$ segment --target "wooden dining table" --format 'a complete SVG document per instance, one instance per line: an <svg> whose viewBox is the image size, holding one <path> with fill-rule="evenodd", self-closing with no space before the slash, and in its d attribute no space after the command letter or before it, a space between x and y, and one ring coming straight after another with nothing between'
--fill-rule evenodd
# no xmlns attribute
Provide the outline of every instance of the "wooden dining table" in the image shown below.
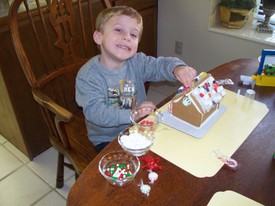
<svg viewBox="0 0 275 206"><path fill-rule="evenodd" d="M112 142L103 150L96 157L81 174L72 187L68 195L67 202L67 206L98 205L108 206L113 205L142 205L175 206L179 205L196 206L203 206L207 205L215 193L222 191L233 191L257 202L264 205L275 205L275 160L273 157L275 150L275 87L259 86L255 85L254 89L256 93L255 100L264 103L267 107L270 110L231 157L241 162L241 167L236 171L229 169L225 165L212 177L199 178L194 176L163 158L161 160L162 170L157 172L159 176L157 180L152 186L149 196L142 194L138 185L141 179L148 179L148 171L141 168L134 180L134 181L124 187L118 187L110 185L99 172L98 168L98 164L102 156L111 151L118 150L122 150L116 139ZM231 61L208 71L216 79L221 79L230 78L235 84L223 87L236 93L240 89L242 96L250 86L244 86L240 80L240 75L245 75L250 76L256 73L259 66L258 59L245 58ZM157 158L159 156L150 150L147 155ZM172 99L172 95L161 102L161 106Z"/></svg>

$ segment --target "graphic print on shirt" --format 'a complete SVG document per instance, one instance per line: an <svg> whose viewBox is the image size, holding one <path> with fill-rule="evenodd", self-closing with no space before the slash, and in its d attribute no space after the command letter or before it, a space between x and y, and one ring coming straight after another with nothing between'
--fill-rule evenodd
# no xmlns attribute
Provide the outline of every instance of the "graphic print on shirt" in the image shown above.
<svg viewBox="0 0 275 206"><path fill-rule="evenodd" d="M119 104L119 100L120 92L118 88L108 88L108 97L109 105L118 106Z"/></svg>
<svg viewBox="0 0 275 206"><path fill-rule="evenodd" d="M121 108L130 109L134 107L137 101L136 100L136 93L135 84L130 80L120 80L119 85L119 89L117 88L108 88L109 102L109 104L113 106L117 106Z"/></svg>

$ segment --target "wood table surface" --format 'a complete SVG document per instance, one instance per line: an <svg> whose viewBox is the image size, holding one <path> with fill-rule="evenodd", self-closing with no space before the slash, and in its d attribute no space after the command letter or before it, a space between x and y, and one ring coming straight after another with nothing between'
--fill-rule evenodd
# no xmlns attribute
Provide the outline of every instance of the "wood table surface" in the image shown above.
<svg viewBox="0 0 275 206"><path fill-rule="evenodd" d="M98 205L108 206L113 205L160 205L168 206L187 205L202 206L207 205L210 200L215 193L221 191L231 190L265 205L275 205L275 161L272 157L275 150L275 87L265 87L255 86L256 95L255 99L267 105L269 112L252 132L241 146L237 150L232 157L241 163L241 167L236 171L230 170L225 166L221 168L217 174L212 177L200 178L193 176L182 169L163 159L161 159L160 165L164 166L163 170L157 172L159 176L158 180L151 186L151 191L148 197L142 194L138 185L141 179L148 181L148 172L142 168L140 170L132 183L124 187L116 187L109 184L100 173L98 169L98 164L101 157L108 152L121 149L116 139L105 148L88 166L75 182L68 195L67 202L67 206ZM235 92L241 89L241 94L245 94L246 88L240 83L240 75L251 75L256 73L259 63L256 59L239 59L224 64L209 71L216 79L221 79L230 78L236 84L232 86L225 86L225 88ZM155 157L159 156L150 151L146 154ZM161 103L164 104L172 98L169 97ZM143 161L140 166L144 166Z"/></svg>

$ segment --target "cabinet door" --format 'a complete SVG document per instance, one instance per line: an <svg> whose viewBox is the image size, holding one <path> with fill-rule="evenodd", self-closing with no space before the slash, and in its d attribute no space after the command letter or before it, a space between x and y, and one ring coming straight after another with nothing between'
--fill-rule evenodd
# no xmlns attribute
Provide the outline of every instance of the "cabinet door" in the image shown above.
<svg viewBox="0 0 275 206"><path fill-rule="evenodd" d="M28 156L28 153L24 142L23 137L21 132L17 121L16 116L13 110L12 105L2 74L1 69L0 70L0 97L1 95L0 102L0 134L4 136L8 141L17 146L18 149Z"/></svg>
<svg viewBox="0 0 275 206"><path fill-rule="evenodd" d="M143 32L141 41L139 45L139 51L141 51L145 53L146 55L157 56L157 12L156 8L150 8L146 9L139 11L143 18L144 25L143 26Z"/></svg>
<svg viewBox="0 0 275 206"><path fill-rule="evenodd" d="M7 17L0 18L0 62L1 76L3 80L0 85L1 90L1 105L4 104L4 106L0 108L1 113L0 130L3 134L11 143L25 154L31 160L35 157L40 154L51 146L48 136L48 131L43 119L39 106L35 101L32 95L31 89L25 77L18 60L12 44L10 31L8 27L8 21ZM31 48L35 43L32 37L26 32L24 35L28 38L30 43L28 44ZM4 95L2 97L2 90Z"/></svg>

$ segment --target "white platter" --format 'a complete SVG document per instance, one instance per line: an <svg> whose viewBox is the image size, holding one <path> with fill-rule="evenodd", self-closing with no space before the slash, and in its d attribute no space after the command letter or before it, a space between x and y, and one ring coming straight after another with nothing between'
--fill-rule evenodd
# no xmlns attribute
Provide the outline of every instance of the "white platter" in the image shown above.
<svg viewBox="0 0 275 206"><path fill-rule="evenodd" d="M196 138L202 138L206 133L218 120L223 114L226 110L226 106L224 105L220 105L219 109L212 113L206 121L199 127L194 126L174 116L169 112L166 110L167 111L163 112L163 116L162 123L173 128L190 135Z"/></svg>

